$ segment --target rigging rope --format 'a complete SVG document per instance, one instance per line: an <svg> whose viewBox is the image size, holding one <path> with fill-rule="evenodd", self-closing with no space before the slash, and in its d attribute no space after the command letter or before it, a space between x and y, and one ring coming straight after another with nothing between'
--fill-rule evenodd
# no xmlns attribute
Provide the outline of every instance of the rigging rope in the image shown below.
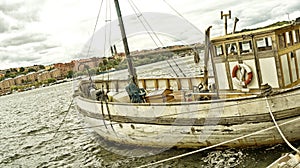
<svg viewBox="0 0 300 168"><path fill-rule="evenodd" d="M106 48L107 34L106 36L107 32L107 27L105 24L104 29L104 42L103 46L104 44L103 48L104 54L104 58L106 55ZM105 16L105 23L108 21L107 16L107 15L108 9L107 11L108 7L107 8L108 5L107 0L106 1Z"/></svg>
<svg viewBox="0 0 300 168"><path fill-rule="evenodd" d="M192 27L199 32L200 32L201 35L202 33L195 25L190 22L181 14L171 5L165 0L162 1L165 2L170 8L171 9L179 16L185 21ZM186 76L180 68L179 68L182 73L183 73L184 77ZM175 62L174 58L173 61Z"/></svg>
<svg viewBox="0 0 300 168"><path fill-rule="evenodd" d="M179 75L178 75L173 67L167 59L166 61L174 73L175 73L176 77L179 77Z"/></svg>
<svg viewBox="0 0 300 168"><path fill-rule="evenodd" d="M23 135L16 136L6 137L0 138L0 140L7 139L22 137L32 136L39 135L43 135L47 134L54 133L54 137L53 135L54 138L58 132L62 132L64 131L59 131L64 122L66 117L68 114L73 103L73 99L74 101L73 97L70 103L66 112L67 112L64 117L62 121L57 129L49 132L39 134L27 135L21 136ZM96 29L99 18L101 11L103 3L104 0L102 0L100 6L97 17L96 22L94 27L93 32L91 39L89 43L89 45L86 57L88 57L90 52L92 41L93 43L94 36ZM92 80L90 72L88 68L87 69L89 77L89 79L92 83Z"/></svg>
<svg viewBox="0 0 300 168"><path fill-rule="evenodd" d="M159 117L166 117L179 116L185 114L201 113L208 110L209 109L202 109L198 108L200 109L195 109L186 111L182 111L175 114L170 114L162 115ZM259 95L251 94L247 101L243 102L239 102L239 105L245 105L258 102L265 101L262 99L252 99L254 98L258 98ZM200 101L202 102L201 104L209 102L211 104L217 103L221 103L230 102L230 100L220 99L214 99L216 100ZM231 104L227 105L223 105L222 107L210 107L209 111L210 110L214 110L222 108L227 108L232 107L237 105L235 104ZM291 97L295 96L299 96L300 94L300 93L293 93L295 94L291 94L281 95L280 98ZM224 93L221 92L220 95L226 95L226 92ZM281 93L282 92L278 92L277 94ZM189 104L190 104L190 102L186 102ZM193 102L196 103L197 103L197 101ZM257 97L252 97L255 96ZM182 103L181 105L183 105Z"/></svg>
<svg viewBox="0 0 300 168"><path fill-rule="evenodd" d="M158 49L159 47L154 38L152 35L152 33L159 42L162 47L164 46L163 42L160 39L157 34L147 20L144 16L139 9L132 0L128 0L129 3L135 14L137 18L143 26L145 30L152 40ZM175 64L179 70L183 75L185 78L186 76L182 69L181 69L173 58L171 58L172 60ZM179 77L178 73L175 70L169 61L167 59L167 62L170 67L175 74L177 78L178 77ZM142 17L143 19L143 20L139 18ZM150 31L148 29L149 27Z"/></svg>
<svg viewBox="0 0 300 168"><path fill-rule="evenodd" d="M106 4L105 17L105 23L108 22L109 22L109 26L108 41L110 48L111 46L111 11L110 0L106 0ZM106 51L107 35L107 27L105 24L104 30L105 34L104 32L104 56L105 58L107 54L108 55Z"/></svg>
<svg viewBox="0 0 300 168"><path fill-rule="evenodd" d="M267 107L271 117L273 121L275 126L279 133L282 138L289 147L299 154L300 154L300 151L291 144L290 143L286 138L279 127L275 119L270 106L268 100L268 99L266 96L265 99L267 106L265 107Z"/></svg>
<svg viewBox="0 0 300 168"><path fill-rule="evenodd" d="M181 14L172 6L165 0L162 1L165 2L175 13L183 19L191 26L202 34L202 32L194 25L190 22Z"/></svg>
<svg viewBox="0 0 300 168"><path fill-rule="evenodd" d="M86 57L90 56L89 55L90 50L91 48L91 46L92 42L93 44L94 34L96 30L97 25L101 11L101 10L103 3L104 0L102 0L100 6L96 20L95 26L94 27L92 37L90 41L87 53Z"/></svg>
<svg viewBox="0 0 300 168"><path fill-rule="evenodd" d="M160 39L157 35L155 31L154 31L152 27L144 16L139 9L132 0L128 0L128 1L130 5L137 17L139 21L140 21L147 33L155 44L157 48L158 47L159 47L155 40L154 39L151 34L152 33L153 33L156 38L159 42L161 46L164 46L163 42ZM151 31L151 33L148 30L145 24L143 23L145 22ZM144 21L144 22L139 18L142 17Z"/></svg>
<svg viewBox="0 0 300 168"><path fill-rule="evenodd" d="M104 0L102 0L100 6L96 20L95 26L94 27L93 32L89 45L87 53L86 58L88 58L90 52L91 46L93 42L94 36L96 29L99 18L101 11L101 10L103 3ZM87 69L89 77L90 82L92 83L92 79L89 69L88 65L87 68Z"/></svg>
<svg viewBox="0 0 300 168"><path fill-rule="evenodd" d="M109 20L108 18L109 24L109 46L111 47L112 46L111 41L111 29L112 31L111 24L111 12L112 14L111 9L111 3L108 3L109 13Z"/></svg>
<svg viewBox="0 0 300 168"><path fill-rule="evenodd" d="M66 113L64 117L56 131L54 135L53 134L53 138L54 138L60 129L64 122L66 117L68 114L70 110L73 103L74 98L73 97L68 107L67 111L65 111Z"/></svg>
<svg viewBox="0 0 300 168"><path fill-rule="evenodd" d="M180 158L190 155L200 152L204 151L205 150L211 149L225 144L235 141L245 138L261 133L275 128L275 126L271 126L271 127L260 130L243 136L229 140L222 142L218 144L213 145L203 148L189 152L179 155L165 159L151 163L137 167L138 168L142 168L151 166L155 165L169 161ZM296 121L300 120L300 117L299 117L292 120L279 124L279 126L280 126L292 123Z"/></svg>

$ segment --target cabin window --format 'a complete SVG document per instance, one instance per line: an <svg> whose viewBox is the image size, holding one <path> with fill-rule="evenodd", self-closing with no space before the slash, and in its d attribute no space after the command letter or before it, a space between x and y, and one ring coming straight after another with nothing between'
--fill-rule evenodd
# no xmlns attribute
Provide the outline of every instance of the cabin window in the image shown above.
<svg viewBox="0 0 300 168"><path fill-rule="evenodd" d="M290 66L292 74L292 82L294 82L298 79L297 78L296 63L295 56L293 52L291 52L288 54L290 62Z"/></svg>
<svg viewBox="0 0 300 168"><path fill-rule="evenodd" d="M291 32L287 32L285 33L286 37L286 40L287 46L291 46L292 44L292 33Z"/></svg>
<svg viewBox="0 0 300 168"><path fill-rule="evenodd" d="M300 49L299 49L295 51L295 55L297 64L298 69L297 67L298 71L298 79L300 79Z"/></svg>
<svg viewBox="0 0 300 168"><path fill-rule="evenodd" d="M292 34L293 32L293 36L294 44L299 43L300 39L298 38L300 38L299 33L299 29L295 30L293 30Z"/></svg>
<svg viewBox="0 0 300 168"><path fill-rule="evenodd" d="M223 48L223 46L221 45L217 45L219 46L215 46L216 54L216 56L220 56L224 55Z"/></svg>
<svg viewBox="0 0 300 168"><path fill-rule="evenodd" d="M285 54L280 57L281 59L281 64L283 75L284 81L284 85L286 86L290 84L291 84L290 73L289 69L288 56L289 55Z"/></svg>
<svg viewBox="0 0 300 168"><path fill-rule="evenodd" d="M272 38L270 37L264 37L266 38L257 39L256 42L258 51L262 51L271 50L272 48Z"/></svg>
<svg viewBox="0 0 300 168"><path fill-rule="evenodd" d="M239 46L241 51L241 54L243 54L247 53L252 52L252 46L251 41L242 41L244 42L239 42Z"/></svg>
<svg viewBox="0 0 300 168"><path fill-rule="evenodd" d="M229 43L231 44L226 44L226 54L229 55L237 55L237 47L236 43Z"/></svg>

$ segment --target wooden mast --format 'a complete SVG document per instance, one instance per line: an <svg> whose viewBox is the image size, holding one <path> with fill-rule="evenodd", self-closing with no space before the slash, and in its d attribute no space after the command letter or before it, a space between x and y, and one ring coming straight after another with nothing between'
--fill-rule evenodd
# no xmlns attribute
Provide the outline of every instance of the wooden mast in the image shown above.
<svg viewBox="0 0 300 168"><path fill-rule="evenodd" d="M205 43L206 47L205 50L204 67L204 89L207 90L208 90L208 69L209 54L210 52L211 58L212 68L213 70L216 94L217 98L219 98L219 85L218 78L214 61L213 56L215 55L215 51L214 51L212 43L211 45L210 36L210 28L211 30L212 26L210 26L206 29L205 34Z"/></svg>
<svg viewBox="0 0 300 168"><path fill-rule="evenodd" d="M210 30L212 26L210 26L210 28L209 26L205 32L205 47L204 62L204 90L208 90L208 68L209 54L210 48L209 48L211 44L210 43Z"/></svg>
<svg viewBox="0 0 300 168"><path fill-rule="evenodd" d="M126 35L121 12L118 0L114 0L115 5L118 17L119 24L122 37L123 44L124 46L125 54L127 61L129 74L136 86L138 86L137 80L137 76L135 70L134 66L133 68L132 58L131 58L129 49Z"/></svg>

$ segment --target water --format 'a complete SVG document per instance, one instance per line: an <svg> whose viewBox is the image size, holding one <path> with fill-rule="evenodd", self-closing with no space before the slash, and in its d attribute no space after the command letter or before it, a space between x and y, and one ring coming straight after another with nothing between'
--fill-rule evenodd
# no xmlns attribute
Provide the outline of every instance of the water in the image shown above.
<svg viewBox="0 0 300 168"><path fill-rule="evenodd" d="M171 149L156 155L138 158L131 157L130 154L134 147L123 148L122 153L118 152L114 152L115 147L111 146L107 146L103 148L103 141L94 133L91 130L87 129L80 116L73 105L70 106L72 100L73 86L73 82L60 84L33 90L0 97L0 119L0 167L100 167L126 167L130 168L139 166L181 154L192 151L187 149ZM284 145L276 145L276 146L257 149L229 149L217 150L217 149L206 151L170 161L158 165L153 167L248 167L264 167L278 158L282 153L292 151ZM69 105L71 109L68 111Z"/></svg>

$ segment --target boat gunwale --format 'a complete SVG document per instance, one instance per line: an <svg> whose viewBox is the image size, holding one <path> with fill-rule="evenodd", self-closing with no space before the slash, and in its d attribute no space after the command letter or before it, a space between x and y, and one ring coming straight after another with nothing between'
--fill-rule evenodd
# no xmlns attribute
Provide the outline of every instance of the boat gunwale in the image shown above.
<svg viewBox="0 0 300 168"><path fill-rule="evenodd" d="M285 97L290 96L292 95L281 95L283 94L287 94L290 92L300 89L300 85L298 85L296 86L291 88L285 89L280 90L275 92L271 95L267 96L259 95L251 95L237 98L221 99L203 100L199 101L195 101L177 102L157 103L133 103L119 102L115 102L107 101L108 104L117 105L136 106L169 106L188 105L192 105L201 103L202 104L221 103L228 102L239 101L237 102L250 100L257 99L263 99L264 97L268 97L268 99L271 99L275 97L276 96L280 96ZM80 97L80 99L82 99L88 102L95 103L101 103L101 101L93 100L79 95L76 97ZM223 94L226 95L226 94L227 93Z"/></svg>

